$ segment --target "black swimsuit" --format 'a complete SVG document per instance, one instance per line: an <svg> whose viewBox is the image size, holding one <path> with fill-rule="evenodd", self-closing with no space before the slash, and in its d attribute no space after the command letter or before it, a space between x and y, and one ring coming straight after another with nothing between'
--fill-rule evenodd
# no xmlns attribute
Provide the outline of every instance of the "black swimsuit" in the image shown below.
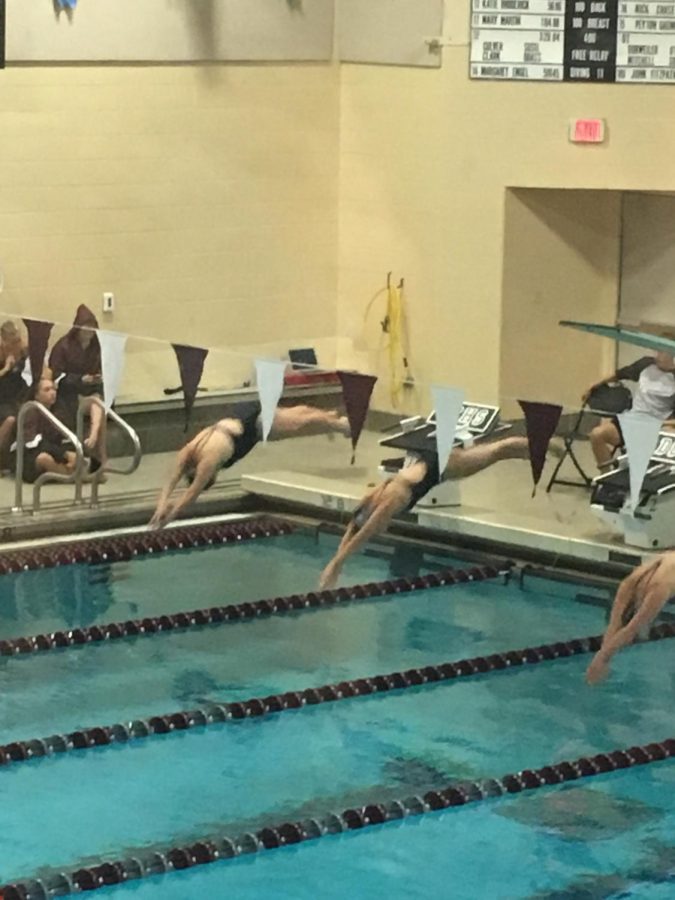
<svg viewBox="0 0 675 900"><path fill-rule="evenodd" d="M241 435L232 435L233 445L233 455L220 466L224 469L230 467L245 457L261 439L261 434L258 422L261 411L261 403L254 401L248 401L230 405L226 408L224 418L230 418L240 420L244 429Z"/></svg>
<svg viewBox="0 0 675 900"><path fill-rule="evenodd" d="M419 483L410 483L411 500L401 512L408 512L430 491L437 486L441 479L438 463L438 457L436 453L424 451L415 451L415 455L426 465L426 473ZM373 511L370 503L366 501L357 507L352 516L352 521L358 530L365 525Z"/></svg>
<svg viewBox="0 0 675 900"><path fill-rule="evenodd" d="M411 499L409 503L402 512L410 512L416 504L420 500L441 481L441 474L439 469L437 453L426 451L416 451L416 455L419 456L419 460L425 464L427 470L425 475L418 483L410 484L411 494Z"/></svg>

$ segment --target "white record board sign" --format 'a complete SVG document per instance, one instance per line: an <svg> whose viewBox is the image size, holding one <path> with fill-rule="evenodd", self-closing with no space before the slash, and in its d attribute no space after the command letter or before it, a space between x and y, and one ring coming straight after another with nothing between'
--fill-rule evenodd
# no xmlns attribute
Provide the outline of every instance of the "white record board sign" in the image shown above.
<svg viewBox="0 0 675 900"><path fill-rule="evenodd" d="M334 0L80 0L72 10L56 12L49 0L19 0L7 5L6 42L7 63L29 61L128 61L183 62L203 60L241 61L326 61L332 59L334 10Z"/></svg>
<svg viewBox="0 0 675 900"><path fill-rule="evenodd" d="M471 50L470 77L476 79L565 81L570 82L601 83L667 84L675 82L675 0L471 0Z"/></svg>

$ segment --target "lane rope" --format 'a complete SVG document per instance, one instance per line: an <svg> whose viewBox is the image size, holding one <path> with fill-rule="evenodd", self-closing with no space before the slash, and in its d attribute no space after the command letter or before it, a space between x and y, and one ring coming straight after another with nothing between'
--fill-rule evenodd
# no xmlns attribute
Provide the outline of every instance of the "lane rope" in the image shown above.
<svg viewBox="0 0 675 900"><path fill-rule="evenodd" d="M310 706L418 687L430 686L459 678L483 675L596 652L601 643L601 635L593 636L486 655L380 675L352 679L296 691L291 691L221 704L209 704L201 708L173 712L106 726L96 726L71 732L0 745L0 767L52 755L145 739L159 735L275 714ZM662 623L652 628L647 640L654 641L675 637L675 623Z"/></svg>
<svg viewBox="0 0 675 900"><path fill-rule="evenodd" d="M5 900L44 900L48 897L94 890L128 881L190 868L253 853L257 853L321 838L327 835L356 830L455 807L481 802L505 795L540 789L615 771L649 764L675 756L675 738L621 749L508 774L501 777L457 782L406 798L368 803L318 817L278 823L233 836L208 837L189 844L167 847L160 850L140 848L131 855L68 871L54 871L36 879L22 880L0 887L0 896Z"/></svg>
<svg viewBox="0 0 675 900"><path fill-rule="evenodd" d="M331 607L342 604L385 597L391 597L420 590L468 583L509 576L511 562L494 565L476 566L470 569L447 569L421 576L400 578L334 589L219 606L90 626L0 640L0 657L43 652L80 645L191 629L197 627L223 625L254 619ZM242 540L238 531L233 540ZM266 535L274 533L263 530L262 534ZM251 532L250 538L260 536Z"/></svg>
<svg viewBox="0 0 675 900"><path fill-rule="evenodd" d="M209 545L235 542L292 533L295 529L289 522L271 517L262 516L237 523L180 526L166 530L149 531L91 539L79 540L50 546L4 551L0 559L0 575L32 570L44 569L81 563L88 564L114 563L169 550L177 550Z"/></svg>

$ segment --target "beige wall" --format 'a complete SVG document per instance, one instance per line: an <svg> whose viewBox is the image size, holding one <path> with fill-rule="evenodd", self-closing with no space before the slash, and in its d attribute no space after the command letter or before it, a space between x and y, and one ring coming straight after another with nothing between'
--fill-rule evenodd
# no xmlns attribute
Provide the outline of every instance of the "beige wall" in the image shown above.
<svg viewBox="0 0 675 900"><path fill-rule="evenodd" d="M412 371L420 388L407 391L402 408L413 412L428 403L428 383L462 384L474 399L495 399L511 387L502 381L502 348L518 315L514 280L505 278L506 200L508 188L675 191L673 92L667 87L470 82L467 46L446 47L439 71L375 66L62 66L9 68L0 75L0 261L6 278L0 309L68 322L77 303L86 302L99 312L102 291L115 291L118 311L102 324L132 334L231 349L209 357L205 380L209 387L232 387L251 376L251 352L281 353L293 345L314 344L326 366L335 362L382 374L375 405L388 406L386 353L378 352L382 300L364 329L364 309L389 272L406 279ZM171 351L133 341L123 396L161 396L161 388L176 380ZM605 244L612 200L599 208L590 259L577 247L580 296L595 296L596 285L608 286L595 261L595 249L612 257ZM566 139L569 118L598 115L608 120L608 142L596 147L573 146ZM579 336L590 375L605 372L608 345ZM555 202L569 204L570 221L584 221L596 202L574 194ZM562 368L546 392L567 399L572 392ZM568 240L558 232L555 277L560 278ZM524 217L545 241L547 212ZM547 279L545 257L538 277Z"/></svg>
<svg viewBox="0 0 675 900"><path fill-rule="evenodd" d="M376 355L352 344L366 302L389 268L406 277L411 314L412 366L419 380L464 385L473 398L496 398L501 391L502 301L505 196L508 187L585 188L597 191L675 189L673 91L660 87L477 82L468 80L468 46L446 47L443 66L439 72L349 65L342 68L339 327L342 362L376 367ZM609 138L602 146L577 146L567 142L568 119L587 115L606 118ZM601 338L582 344L590 353L589 367L599 377L605 370L608 349ZM558 381L547 384L550 392L566 398L568 373L561 367ZM594 265L585 263L582 256L578 272L587 271L586 296L598 281ZM456 26L453 34L468 35L468 18L463 16L464 30ZM581 199L577 219L594 204Z"/></svg>
<svg viewBox="0 0 675 900"><path fill-rule="evenodd" d="M644 321L660 322L675 325L675 196L669 195L635 193L625 197L623 207L623 238L621 300L621 321L634 324Z"/></svg>
<svg viewBox="0 0 675 900"><path fill-rule="evenodd" d="M500 385L501 396L575 405L584 390L598 379L598 353L604 357L603 371L608 375L615 367L614 343L558 325L561 319L614 323L617 304L621 215L621 195L617 192L541 190L507 190L505 202ZM504 403L505 410L512 414L517 407L513 400Z"/></svg>
<svg viewBox="0 0 675 900"><path fill-rule="evenodd" d="M4 270L4 291L0 296L0 310L69 322L78 303L86 302L99 314L103 290L115 292L118 311L104 319L106 328L210 347L264 345L282 350L306 341L322 349L329 365L335 353L337 267L338 69L330 66L133 67L67 66L9 68L0 74L0 265ZM170 351L132 341L124 396L156 396L176 376ZM207 364L206 381L215 386L235 384L250 374L250 360L230 354L213 355Z"/></svg>

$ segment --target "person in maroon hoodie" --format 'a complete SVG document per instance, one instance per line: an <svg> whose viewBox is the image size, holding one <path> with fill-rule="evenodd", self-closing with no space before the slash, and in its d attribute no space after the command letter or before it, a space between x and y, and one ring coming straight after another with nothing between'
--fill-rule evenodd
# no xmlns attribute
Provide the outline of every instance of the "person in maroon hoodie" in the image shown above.
<svg viewBox="0 0 675 900"><path fill-rule="evenodd" d="M61 418L73 432L76 428L76 419L80 398L93 396L102 397L103 389L100 345L95 331L98 327L98 322L93 312L82 303L77 310L73 325L69 332L54 345L49 358L49 365L54 381L58 387L58 401L62 411ZM97 404L89 404L90 428L84 443L85 449L104 466L106 461L105 418L103 409Z"/></svg>

